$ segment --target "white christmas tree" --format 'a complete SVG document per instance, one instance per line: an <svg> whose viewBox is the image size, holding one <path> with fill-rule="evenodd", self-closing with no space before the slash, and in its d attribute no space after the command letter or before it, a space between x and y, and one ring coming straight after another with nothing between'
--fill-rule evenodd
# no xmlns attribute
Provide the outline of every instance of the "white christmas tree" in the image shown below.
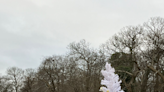
<svg viewBox="0 0 164 92"><path fill-rule="evenodd" d="M115 75L115 69L111 67L111 64L106 63L105 67L106 69L107 70L102 70L101 72L104 77L103 81L102 79L101 81L101 85L105 85L107 87L102 87L101 86L100 91L107 92L123 92L125 91L121 90L121 86L120 85L121 81L119 81L119 77L116 73Z"/></svg>

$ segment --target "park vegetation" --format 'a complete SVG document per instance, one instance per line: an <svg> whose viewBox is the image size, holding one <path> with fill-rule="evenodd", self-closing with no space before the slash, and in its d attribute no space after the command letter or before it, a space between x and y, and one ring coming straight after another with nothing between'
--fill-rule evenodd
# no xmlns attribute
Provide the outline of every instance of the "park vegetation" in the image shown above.
<svg viewBox="0 0 164 92"><path fill-rule="evenodd" d="M37 69L26 69L24 70L20 68L16 67L12 67L8 68L5 75L0 75L0 92L99 92L101 85L100 83L103 78L101 71L104 67L107 61L115 68L116 72L115 73L119 75L120 80L122 81L121 85L121 89L127 92L164 92L164 19L160 17L154 17L140 25L134 26L129 26L122 28L120 32L115 34L115 35L107 40L106 43L100 45L100 48L95 49L91 47L89 43L85 39L78 42L73 42L68 45L68 52L64 55L56 55L50 56L45 58Z"/></svg>

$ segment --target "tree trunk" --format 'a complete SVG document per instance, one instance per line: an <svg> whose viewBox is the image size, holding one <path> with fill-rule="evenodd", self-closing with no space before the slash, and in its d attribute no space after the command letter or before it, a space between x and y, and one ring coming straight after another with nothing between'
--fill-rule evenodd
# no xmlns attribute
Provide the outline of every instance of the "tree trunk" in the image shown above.
<svg viewBox="0 0 164 92"><path fill-rule="evenodd" d="M146 92L147 86L148 76L150 72L150 71L151 70L147 69L146 68L145 73L143 76L143 81L141 85L141 92Z"/></svg>

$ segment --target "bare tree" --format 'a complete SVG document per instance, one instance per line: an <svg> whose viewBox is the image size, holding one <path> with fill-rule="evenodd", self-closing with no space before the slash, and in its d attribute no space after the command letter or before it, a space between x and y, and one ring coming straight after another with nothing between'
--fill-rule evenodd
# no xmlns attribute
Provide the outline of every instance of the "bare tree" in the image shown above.
<svg viewBox="0 0 164 92"><path fill-rule="evenodd" d="M152 82L155 82L154 87L154 92L164 91L163 89L164 89L164 85L160 85L161 81L159 80L163 80L164 82L164 77L161 73L162 70L163 72L163 67L164 63L163 61L164 47L163 49L164 43L164 19L159 17L156 17L152 18L147 22L144 23L144 29L146 38L145 39L145 43L147 47L146 50L147 53L145 57L146 57L149 61L148 65L147 65L149 69L153 71L155 75L152 78L155 80ZM162 90L161 87L163 87L163 88Z"/></svg>
<svg viewBox="0 0 164 92"><path fill-rule="evenodd" d="M36 71L34 69L28 68L30 69L26 69L24 73L24 79L23 84L24 84L22 88L21 89L22 92L34 92L35 88L36 79L35 81L36 77Z"/></svg>
<svg viewBox="0 0 164 92"><path fill-rule="evenodd" d="M121 57L122 53L121 55L122 52L125 53L129 54L127 58L132 62L129 62L133 68L132 72L130 73L126 73L129 71L117 71L119 72L123 72L128 74L132 74L131 77L131 79L129 83L127 84L125 84L127 89L128 89L129 92L132 92L132 89L134 89L132 85L134 85L135 81L136 78L140 70L141 70L139 66L138 65L139 62L138 61L136 57L136 55L140 50L140 45L142 44L141 40L142 34L142 27L140 26L135 27L131 26L130 26L123 28L120 33L117 34L113 36L113 39L110 39L106 42L105 47L105 48L109 54L120 53L120 57ZM119 57L117 57L118 58L119 60Z"/></svg>
<svg viewBox="0 0 164 92"><path fill-rule="evenodd" d="M11 81L10 83L10 79L9 76L0 76L0 92L12 92L13 90L13 89L12 86L13 88Z"/></svg>
<svg viewBox="0 0 164 92"><path fill-rule="evenodd" d="M8 77L9 75L11 82L12 80L12 85L15 91L15 92L19 92L21 87L22 87L22 83L24 72L22 69L16 67L12 67L8 69L7 72Z"/></svg>
<svg viewBox="0 0 164 92"><path fill-rule="evenodd" d="M95 91L94 89L98 90L98 86L97 86L93 83L97 81L93 80L95 81L91 80L96 78L97 79L96 75L98 73L95 73L100 71L97 65L102 63L101 62L105 63L104 62L104 59L102 54L98 53L97 50L96 50L92 48L90 48L89 43L88 43L84 40L82 40L78 43L76 43L74 42L69 45L69 49L70 51L69 55L76 58L79 65L84 72L82 73L84 73L84 77L83 80L85 80L85 90L83 91L88 92L93 92L93 90ZM100 79L98 79L98 82L100 82ZM97 76L101 76L99 75L97 75Z"/></svg>
<svg viewBox="0 0 164 92"><path fill-rule="evenodd" d="M37 76L38 81L39 79L39 84L43 84L44 85L40 85L45 89L41 90L44 91L48 90L50 92L60 92L64 90L63 87L64 89L64 85L66 78L66 73L65 75L66 70L67 62L65 62L65 60L64 56L54 56L52 57L46 58L42 63L40 67L39 66L39 70ZM40 89L42 89L41 87Z"/></svg>

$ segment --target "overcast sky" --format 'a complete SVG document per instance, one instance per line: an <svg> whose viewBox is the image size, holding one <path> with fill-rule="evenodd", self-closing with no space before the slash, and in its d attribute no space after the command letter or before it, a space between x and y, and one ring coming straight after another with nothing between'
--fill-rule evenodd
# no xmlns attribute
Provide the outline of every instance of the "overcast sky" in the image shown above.
<svg viewBox="0 0 164 92"><path fill-rule="evenodd" d="M147 21L149 18L159 16L164 17L164 0L0 0L0 73L4 74L7 68L12 66L16 66L24 69L29 68L37 68L42 61L44 57L48 56L57 55L61 55L65 54L67 50L66 48L70 43L75 41L77 42L82 39L86 39L86 41L90 42L92 47L98 48L101 44L106 42L111 36L120 31L120 29L126 26L133 25L135 26L142 23Z"/></svg>

